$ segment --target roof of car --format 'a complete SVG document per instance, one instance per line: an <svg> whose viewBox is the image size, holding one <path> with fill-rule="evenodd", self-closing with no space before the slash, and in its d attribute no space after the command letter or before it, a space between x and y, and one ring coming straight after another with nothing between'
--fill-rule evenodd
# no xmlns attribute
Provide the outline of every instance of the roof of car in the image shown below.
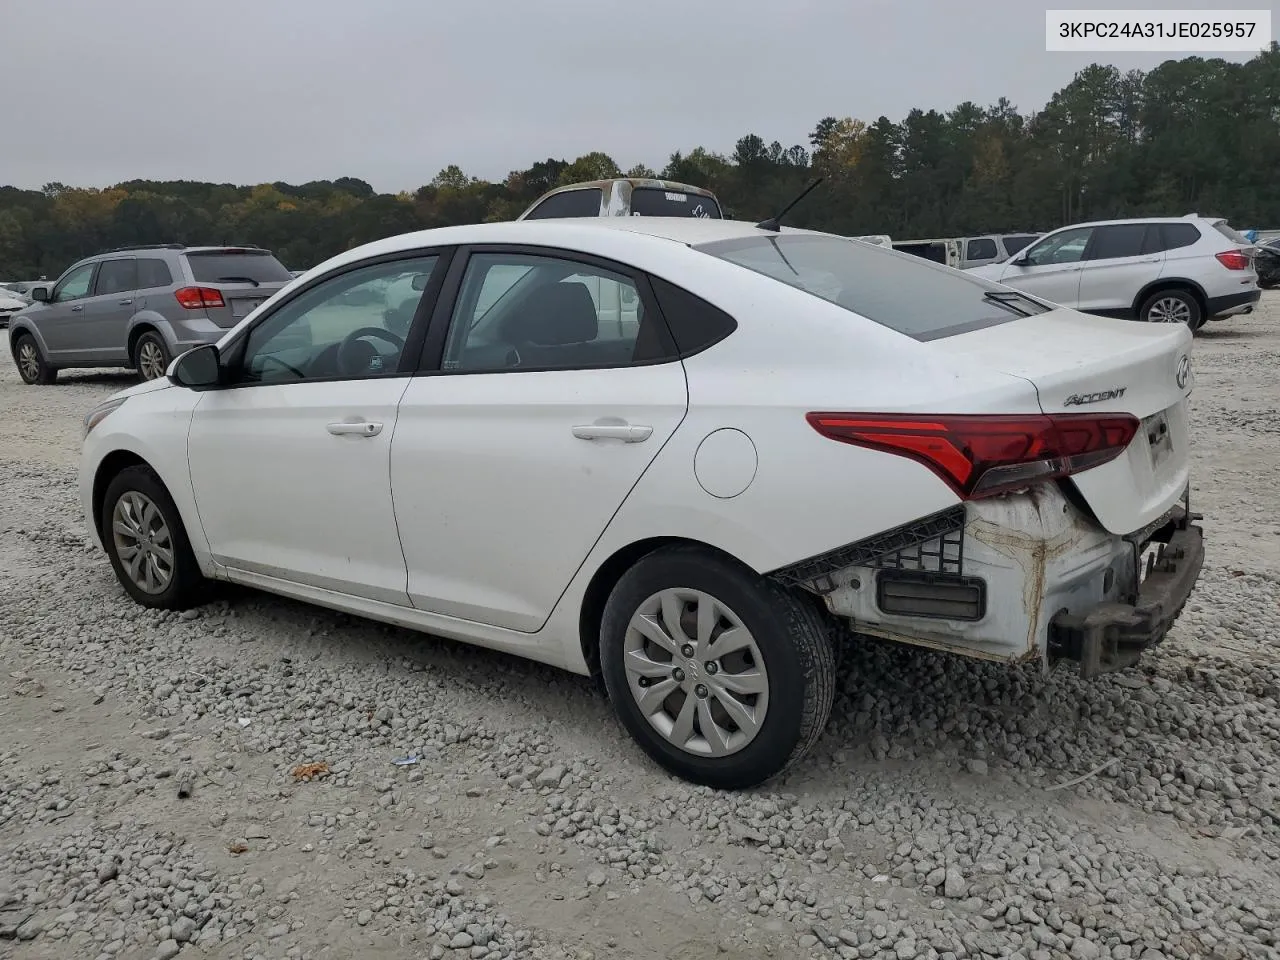
<svg viewBox="0 0 1280 960"><path fill-rule="evenodd" d="M624 217L558 218L506 221L440 227L384 238L341 253L317 267L326 269L376 256L416 249L463 244L532 244L551 247L592 249L592 238L599 239L602 234L626 234L691 246L723 240L751 237L777 237L777 233L761 229L752 222L708 218ZM783 226L783 234L811 234L815 232ZM839 237L852 244L859 241Z"/></svg>
<svg viewBox="0 0 1280 960"><path fill-rule="evenodd" d="M1069 227L1089 227L1119 225L1139 223L1183 223L1195 221L1203 221L1212 223L1225 220L1221 217L1203 216L1196 214L1189 214L1184 216L1174 217L1161 217L1157 216L1145 217L1136 217L1106 220L1087 221L1065 225L1061 229Z"/></svg>

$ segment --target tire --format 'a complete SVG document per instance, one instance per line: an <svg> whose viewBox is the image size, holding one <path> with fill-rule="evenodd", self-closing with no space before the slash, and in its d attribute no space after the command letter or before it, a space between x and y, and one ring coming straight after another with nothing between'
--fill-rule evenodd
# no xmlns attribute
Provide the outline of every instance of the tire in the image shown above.
<svg viewBox="0 0 1280 960"><path fill-rule="evenodd" d="M100 530L103 543L116 576L127 593L139 604L156 609L181 610L197 605L206 598L208 585L195 559L179 513L171 497L153 470L146 466L138 465L125 468L111 480L104 497ZM153 535L163 529L164 533L151 539L144 550L167 549L170 562L165 563L163 553L153 553L159 563L150 568L152 588L148 589L142 582L149 564L145 558L137 568L138 579L128 569L129 555L122 559L121 552L139 539L135 534L141 527ZM115 523L118 518L124 528L120 534L115 533ZM155 523L157 515L164 527ZM117 516L118 506L124 515ZM167 568L167 580L162 576Z"/></svg>
<svg viewBox="0 0 1280 960"><path fill-rule="evenodd" d="M1145 300L1137 315L1139 319L1146 322L1183 322L1194 332L1201 326L1205 319L1199 303L1189 291L1182 289L1167 289L1155 292Z"/></svg>
<svg viewBox="0 0 1280 960"><path fill-rule="evenodd" d="M22 333L13 341L13 355L21 378L27 385L52 385L56 380L59 370L46 362L34 338L29 333Z"/></svg>
<svg viewBox="0 0 1280 960"><path fill-rule="evenodd" d="M824 730L834 701L836 670L831 623L807 596L795 594L700 547L663 548L645 556L621 577L607 601L601 624L600 659L606 689L620 722L652 759L671 773L698 784L727 790L757 786L788 768L808 752ZM718 618L708 637L718 642L735 623L744 629L752 660L745 658L746 649L727 648L705 661L705 648L685 658L661 614L665 604L674 614L682 598L686 602L680 618L689 632L679 639L697 643L697 610L711 610ZM761 691L733 698L722 684L736 675L739 691L749 685ZM725 702L749 720L759 711L754 728L733 723ZM643 633L632 625L642 615L650 618ZM689 726L689 737L676 729L682 717ZM708 717L716 737L703 735ZM644 695L652 699L643 709L638 699ZM666 649L650 638L661 637Z"/></svg>
<svg viewBox="0 0 1280 960"><path fill-rule="evenodd" d="M162 338L154 332L148 331L141 334L135 342L132 354L132 360L141 380L145 382L163 376L171 359Z"/></svg>

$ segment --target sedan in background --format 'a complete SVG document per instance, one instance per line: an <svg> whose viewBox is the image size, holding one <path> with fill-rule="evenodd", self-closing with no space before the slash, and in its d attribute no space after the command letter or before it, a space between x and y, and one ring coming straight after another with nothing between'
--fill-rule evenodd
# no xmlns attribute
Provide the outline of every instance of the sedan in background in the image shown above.
<svg viewBox="0 0 1280 960"><path fill-rule="evenodd" d="M658 764L691 781L729 789L758 784L798 761L821 736L834 700L838 650L875 636L1008 664L1075 662L1086 677L1127 667L1166 635L1195 584L1203 558L1202 532L1189 511L1190 330L1184 324L1123 327L915 257L831 235L709 218L618 217L467 225L397 236L344 252L270 298L218 340L172 361L165 376L114 395L87 414L79 484L85 518L127 594L144 606L178 610L201 602L223 580L550 663L581 674L600 674L622 724Z"/></svg>
<svg viewBox="0 0 1280 960"><path fill-rule="evenodd" d="M7 328L13 315L29 306L31 301L22 295L0 287L0 329Z"/></svg>

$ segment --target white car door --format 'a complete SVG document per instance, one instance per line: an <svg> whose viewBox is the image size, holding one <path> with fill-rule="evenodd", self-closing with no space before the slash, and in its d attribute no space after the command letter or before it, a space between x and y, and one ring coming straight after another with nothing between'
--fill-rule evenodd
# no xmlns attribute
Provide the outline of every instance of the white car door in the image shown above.
<svg viewBox="0 0 1280 960"><path fill-rule="evenodd" d="M1068 307L1075 307L1078 299L1083 257L1093 231L1093 227L1071 227L1049 234L1027 250L1021 258L1003 265L997 280L1001 283L1024 291L1040 298Z"/></svg>
<svg viewBox="0 0 1280 960"><path fill-rule="evenodd" d="M204 393L194 412L188 440L188 458L198 512L215 560L235 571L407 606L406 575L391 498L388 462L397 409L419 356L404 358L406 330L397 324L402 296L387 304L393 281L408 278L420 295L439 260L434 254L407 254L402 258L345 269L296 295L265 316L228 354L239 371L230 384Z"/></svg>
<svg viewBox="0 0 1280 960"><path fill-rule="evenodd" d="M454 265L461 274L459 293L449 315L441 303L428 342L428 365L433 347L441 358L439 374L414 378L402 400L391 456L392 490L408 573L408 592L414 606L433 613L525 632L539 629L619 507L684 417L688 400L683 364L673 357L665 328L633 274L553 251L537 256L488 248ZM617 304L637 303L637 322L618 313ZM611 315L601 322L602 305Z"/></svg>
<svg viewBox="0 0 1280 960"><path fill-rule="evenodd" d="M1085 311L1106 312L1128 311L1136 308L1135 299L1143 288L1158 279L1163 268L1165 256L1161 241L1159 224L1130 223L1096 226L1083 266L1079 290L1078 308Z"/></svg>

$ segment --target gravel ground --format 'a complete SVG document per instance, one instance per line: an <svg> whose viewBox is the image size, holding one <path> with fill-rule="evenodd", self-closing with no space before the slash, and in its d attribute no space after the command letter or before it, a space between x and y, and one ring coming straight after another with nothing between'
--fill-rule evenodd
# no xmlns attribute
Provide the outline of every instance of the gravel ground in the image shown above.
<svg viewBox="0 0 1280 960"><path fill-rule="evenodd" d="M23 387L11 365L0 365L0 931L0 954L22 958L284 957L487 958L1055 958L1133 960L1280 957L1280 501L1280 296L1269 294L1255 315L1212 324L1195 343L1195 508L1205 512L1210 551L1199 589L1165 646L1132 671L1084 685L1065 670L1047 678L869 641L848 653L830 730L804 765L766 789L724 796L664 776L625 737L590 682L521 661L244 591L185 616L148 612L129 602L83 534L73 482L83 412L130 381L126 374L64 374L56 387ZM325 764L310 780L293 775L301 764Z"/></svg>

